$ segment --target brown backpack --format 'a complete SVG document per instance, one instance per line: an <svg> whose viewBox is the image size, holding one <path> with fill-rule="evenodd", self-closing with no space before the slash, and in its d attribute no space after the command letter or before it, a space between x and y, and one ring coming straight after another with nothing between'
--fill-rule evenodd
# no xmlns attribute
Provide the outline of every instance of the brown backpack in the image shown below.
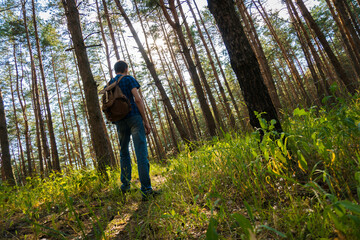
<svg viewBox="0 0 360 240"><path fill-rule="evenodd" d="M123 77L122 75L119 79L111 84L108 83L104 89L100 91L100 94L103 94L102 99L102 110L104 113L108 121L114 122L123 119L131 110L131 105L129 100L123 93L121 89L118 84Z"/></svg>

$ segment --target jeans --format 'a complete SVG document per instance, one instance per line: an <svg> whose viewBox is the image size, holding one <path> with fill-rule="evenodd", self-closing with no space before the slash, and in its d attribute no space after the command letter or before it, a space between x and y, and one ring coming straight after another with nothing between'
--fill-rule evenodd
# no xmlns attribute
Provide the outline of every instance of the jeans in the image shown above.
<svg viewBox="0 0 360 240"><path fill-rule="evenodd" d="M151 183L149 174L150 168L148 159L148 155L145 131L141 115L136 115L120 120L115 123L116 125L120 143L120 157L122 190L130 190L131 172L131 160L129 150L130 134L133 140L137 162L138 168L139 178L141 185L141 191L146 194L152 191Z"/></svg>

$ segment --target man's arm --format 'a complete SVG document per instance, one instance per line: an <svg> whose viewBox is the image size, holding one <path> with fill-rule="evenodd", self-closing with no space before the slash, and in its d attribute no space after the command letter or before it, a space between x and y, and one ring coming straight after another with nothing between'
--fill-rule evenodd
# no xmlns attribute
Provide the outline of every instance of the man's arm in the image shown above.
<svg viewBox="0 0 360 240"><path fill-rule="evenodd" d="M149 134L151 130L151 128L147 119L145 115L145 107L142 98L141 98L137 88L133 88L131 91L134 97L135 102L137 107L138 107L140 113L143 120L146 134Z"/></svg>

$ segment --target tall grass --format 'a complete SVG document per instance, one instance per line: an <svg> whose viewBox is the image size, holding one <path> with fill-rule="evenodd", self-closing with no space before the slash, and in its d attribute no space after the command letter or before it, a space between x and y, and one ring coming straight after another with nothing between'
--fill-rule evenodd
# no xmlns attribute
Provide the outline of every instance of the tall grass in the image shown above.
<svg viewBox="0 0 360 240"><path fill-rule="evenodd" d="M87 170L52 175L46 180L35 178L29 179L26 186L13 189L1 186L0 199L0 219L4 219L0 228L0 236L22 236L26 234L31 238L49 237L55 239L74 239L78 237L92 239L114 239L118 238L137 239L296 239L340 238L355 239L360 235L360 209L359 205L360 193L360 103L358 98L354 98L349 102L343 102L330 109L296 109L291 116L285 116L282 123L284 131L279 138L274 138L271 123L262 122L265 135L262 142L258 131L250 134L238 133L227 134L221 139L215 139L195 151L184 151L165 165L152 164L152 177L155 187L162 189L163 194L149 202L141 203L139 191L125 196L120 192L119 170L109 170L109 180L105 181L95 171ZM155 181L160 175L165 181ZM135 180L133 188L138 188L139 184ZM134 177L136 180L136 169L134 165Z"/></svg>

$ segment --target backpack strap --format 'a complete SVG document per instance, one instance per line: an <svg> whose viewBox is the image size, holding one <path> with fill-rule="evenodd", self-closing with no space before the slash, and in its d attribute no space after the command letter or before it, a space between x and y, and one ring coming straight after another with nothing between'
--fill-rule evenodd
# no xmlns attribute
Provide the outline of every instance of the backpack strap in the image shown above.
<svg viewBox="0 0 360 240"><path fill-rule="evenodd" d="M105 94L107 90L109 87L109 86L114 85L115 82L114 82L110 84L110 83L112 79L106 84L106 86L98 93L101 94ZM117 79L117 80L115 85L119 84L120 80L124 77L125 77L124 75L120 77ZM121 88L120 89L121 91Z"/></svg>
<svg viewBox="0 0 360 240"><path fill-rule="evenodd" d="M125 77L125 75L121 75L123 76L119 77L117 81L116 80L117 84L119 84L120 80L124 77Z"/></svg>

